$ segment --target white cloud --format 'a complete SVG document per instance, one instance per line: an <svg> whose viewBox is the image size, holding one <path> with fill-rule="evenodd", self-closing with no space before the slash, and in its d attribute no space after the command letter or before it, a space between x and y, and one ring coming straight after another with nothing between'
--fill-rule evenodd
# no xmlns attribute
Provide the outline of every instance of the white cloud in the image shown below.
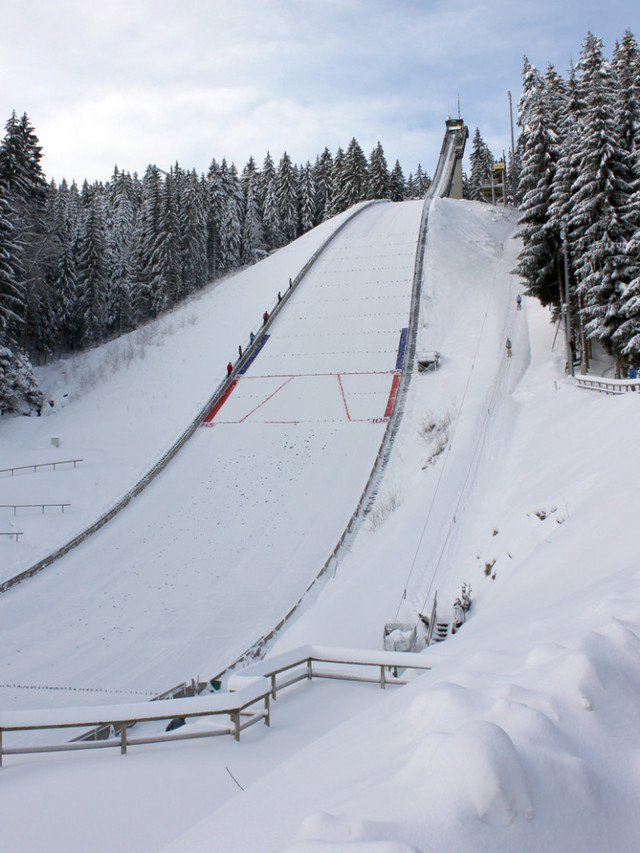
<svg viewBox="0 0 640 853"><path fill-rule="evenodd" d="M428 171L434 168L447 114L456 112L456 95L461 94L463 115L472 129L479 125L488 144L499 153L509 140L507 89L518 99L523 53L543 68L549 60L564 74L571 54L577 56L587 28L604 37L609 50L636 16L632 0L602 6L594 0L567 0L559 6L553 0L487 0L480 7L472 0L325 0L320 4L305 0L111 0L8 0L0 33L0 50L6 69L0 94L0 116L27 111L43 144L48 175L107 179L114 164L139 172L152 161L206 169L212 155L242 164L251 153L259 160L268 147L276 157L286 148L297 162L311 159L327 145L333 150L356 136L366 151L380 139L390 160L399 159L407 172L419 161Z"/></svg>

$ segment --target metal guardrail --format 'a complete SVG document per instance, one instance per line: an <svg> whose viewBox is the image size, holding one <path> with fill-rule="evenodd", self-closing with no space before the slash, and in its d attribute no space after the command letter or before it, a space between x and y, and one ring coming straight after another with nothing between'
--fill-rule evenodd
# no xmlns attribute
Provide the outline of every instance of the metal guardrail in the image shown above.
<svg viewBox="0 0 640 853"><path fill-rule="evenodd" d="M15 538L17 543L19 540L19 536L24 535L23 531L0 531L0 536L16 537Z"/></svg>
<svg viewBox="0 0 640 853"><path fill-rule="evenodd" d="M31 465L24 465L16 466L0 469L0 473L4 473L11 472L12 477L15 471L24 470L33 470L35 473L39 468L52 467L55 471L57 466L62 465L73 464L74 468L76 467L78 462L85 461L80 458L77 459L66 460L44 463L38 463Z"/></svg>
<svg viewBox="0 0 640 853"><path fill-rule="evenodd" d="M14 504L0 505L0 509L13 509L14 516L17 516L17 508L41 508L43 515L46 507L60 507L63 514L65 507L70 507L72 503L63 503L57 502L55 503L44 503L22 504Z"/></svg>
<svg viewBox="0 0 640 853"><path fill-rule="evenodd" d="M593 390L608 394L620 394L630 392L636 392L640 391L640 378L632 379L618 379L579 374L574 376L575 383L577 387Z"/></svg>

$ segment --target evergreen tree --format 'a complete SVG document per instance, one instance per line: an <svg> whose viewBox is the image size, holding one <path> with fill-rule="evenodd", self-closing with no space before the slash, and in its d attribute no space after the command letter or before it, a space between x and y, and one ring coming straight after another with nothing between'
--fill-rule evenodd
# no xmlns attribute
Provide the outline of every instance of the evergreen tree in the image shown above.
<svg viewBox="0 0 640 853"><path fill-rule="evenodd" d="M223 199L220 226L220 267L222 271L228 272L238 267L241 261L242 239L243 223L242 225L243 207L242 193L235 165L232 163L230 167L222 169L222 181Z"/></svg>
<svg viewBox="0 0 640 853"><path fill-rule="evenodd" d="M343 149L339 146L334 157L331 169L330 194L331 199L330 206L330 215L335 216L345 208L341 207L344 181L344 159L345 157Z"/></svg>
<svg viewBox="0 0 640 853"><path fill-rule="evenodd" d="M366 193L366 197L370 199L383 199L389 197L389 182L390 180L388 167L381 143L378 141L370 156L369 163L369 168Z"/></svg>
<svg viewBox="0 0 640 853"><path fill-rule="evenodd" d="M247 264L253 263L266 253L266 248L260 203L260 175L252 156L242 171L241 181L243 200L243 223L241 257L242 263Z"/></svg>
<svg viewBox="0 0 640 853"><path fill-rule="evenodd" d="M366 158L357 140L353 137L345 153L342 165L341 190L337 201L337 205L340 211L345 210L363 200L367 197L369 172Z"/></svg>
<svg viewBox="0 0 640 853"><path fill-rule="evenodd" d="M301 173L300 186L300 227L302 234L314 227L316 218L316 206L315 189L314 172L308 160Z"/></svg>
<svg viewBox="0 0 640 853"><path fill-rule="evenodd" d="M417 197L422 198L424 197L431 183L431 180L426 172L422 169L421 164L418 164L414 178L416 193Z"/></svg>
<svg viewBox="0 0 640 853"><path fill-rule="evenodd" d="M206 284L208 272L207 259L207 189L204 178L200 180L193 169L185 175L181 187L181 198L178 207L178 224L180 261L179 265L182 279L181 292L185 295L201 288Z"/></svg>
<svg viewBox="0 0 640 853"><path fill-rule="evenodd" d="M578 176L572 188L573 202L569 223L579 293L583 299L583 311L587 336L598 338L609 351L614 351L614 336L623 319L621 299L633 275L630 259L625 250L630 234L629 226L624 219L632 194L629 158L616 134L614 119L611 109L612 97L611 70L602 53L601 40L589 33L584 43L580 65L581 75L580 82L586 106L582 131L578 141Z"/></svg>
<svg viewBox="0 0 640 853"><path fill-rule="evenodd" d="M630 157L636 180L640 177L640 54L637 43L631 32L627 29L620 43L616 43L612 63L615 106L615 129L621 145Z"/></svg>
<svg viewBox="0 0 640 853"><path fill-rule="evenodd" d="M102 198L98 195L94 195L85 213L80 226L76 263L79 308L81 317L83 342L85 346L99 343L104 339L106 328L106 301L108 281L106 250L106 228Z"/></svg>
<svg viewBox="0 0 640 853"><path fill-rule="evenodd" d="M285 244L297 238L299 229L298 194L296 176L289 156L285 151L279 164L276 182L276 193L282 237Z"/></svg>
<svg viewBox="0 0 640 853"><path fill-rule="evenodd" d="M28 415L34 412L40 413L43 402L42 392L38 389L36 381L33 375L31 364L24 354L16 352L5 346L0 345L0 415L11 413L22 415Z"/></svg>
<svg viewBox="0 0 640 853"><path fill-rule="evenodd" d="M472 144L472 151L470 155L470 165L469 186L470 198L474 200L485 201L480 189L483 184L490 180L491 172L493 165L493 157L488 147L482 138L478 127L476 127Z"/></svg>
<svg viewBox="0 0 640 853"><path fill-rule="evenodd" d="M519 236L523 238L523 248L519 256L517 271L527 282L529 293L538 296L544 304L558 301L558 258L560 238L559 229L549 224L549 207L556 165L560 155L558 144L558 128L555 124L552 105L556 103L558 79L551 67L547 74L548 89L538 71L525 61L527 85L521 100L519 120L524 128L524 141L521 151L522 161L519 192L522 198Z"/></svg>
<svg viewBox="0 0 640 853"><path fill-rule="evenodd" d="M117 166L105 192L107 237L107 261L109 274L107 327L109 332L119 334L132 328L134 318L133 299L135 268L135 237L137 220L139 209L139 197L134 180L129 173L119 171Z"/></svg>
<svg viewBox="0 0 640 853"><path fill-rule="evenodd" d="M283 244L283 240L279 207L278 204L275 167L271 155L267 152L263 165L260 181L263 216L263 224L267 249L269 251L279 247Z"/></svg>
<svg viewBox="0 0 640 853"><path fill-rule="evenodd" d="M398 160L397 159L391 172L390 179L389 198L393 201L403 201L406 195L406 186L403 172Z"/></svg>
<svg viewBox="0 0 640 853"><path fill-rule="evenodd" d="M0 345L16 347L21 338L25 300L24 285L19 266L21 247L12 209L6 197L6 188L0 182Z"/></svg>
<svg viewBox="0 0 640 853"><path fill-rule="evenodd" d="M332 214L331 211L331 177L333 165L333 157L326 146L323 153L316 158L313 171L316 207L314 223L316 225L330 218Z"/></svg>
<svg viewBox="0 0 640 853"><path fill-rule="evenodd" d="M136 226L134 245L135 285L132 302L136 325L140 325L152 316L151 300L152 260L159 226L162 184L158 168L154 165L148 165L142 183L142 199Z"/></svg>
<svg viewBox="0 0 640 853"><path fill-rule="evenodd" d="M180 257L179 248L177 197L178 174L172 169L160 186L158 216L149 261L149 305L151 316L157 316L178 301L181 278L179 266Z"/></svg>
<svg viewBox="0 0 640 853"><path fill-rule="evenodd" d="M19 257L15 258L15 269L19 271L23 301L20 345L24 348L30 345L37 346L39 337L38 316L40 310L46 311L49 299L47 284L47 266L51 249L46 229L46 206L48 189L41 165L41 146L25 112L19 119L14 111L5 126L6 133L0 145L0 182L6 202L10 205L14 228L19 237L19 246L14 246L14 250L19 248Z"/></svg>

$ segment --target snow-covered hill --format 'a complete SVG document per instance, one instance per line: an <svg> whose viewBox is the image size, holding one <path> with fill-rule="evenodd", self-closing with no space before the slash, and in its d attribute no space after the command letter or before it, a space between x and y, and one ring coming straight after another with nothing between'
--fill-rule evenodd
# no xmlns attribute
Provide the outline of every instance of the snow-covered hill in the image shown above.
<svg viewBox="0 0 640 853"><path fill-rule="evenodd" d="M442 353L439 371L413 376L402 424L371 521L363 526L335 571L276 645L278 651L309 641L379 648L385 620L413 618L429 605L436 590L445 608L465 580L473 587L470 619L456 635L422 653L434 668L395 692L338 683L301 684L277 700L270 729L255 727L240 744L218 739L136 749L124 758L110 754L11 758L0 772L2 829L16 851L93 850L249 851L405 853L410 850L629 851L636 849L640 823L635 806L640 787L640 575L634 537L640 452L635 440L639 395L611 399L575 389L564 376L562 348L552 349L555 330L546 311L529 299L517 313L513 277L515 217L485 205L437 200L431 207L418 347ZM308 486L319 512L335 497L320 477ZM47 599L31 598L33 635ZM503 343L508 334L514 343L514 357L507 360ZM18 669L22 648L4 658ZM39 646L56 642L52 627ZM31 644L26 650L36 662L38 649Z"/></svg>

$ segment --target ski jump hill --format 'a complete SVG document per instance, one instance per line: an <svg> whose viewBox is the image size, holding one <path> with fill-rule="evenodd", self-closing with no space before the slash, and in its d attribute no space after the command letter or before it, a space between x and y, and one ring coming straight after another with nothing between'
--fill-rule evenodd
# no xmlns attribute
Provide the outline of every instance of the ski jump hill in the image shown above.
<svg viewBox="0 0 640 853"><path fill-rule="evenodd" d="M373 503L398 425L414 364L429 208L433 198L447 196L455 187L467 131L462 122L449 122L434 180L425 201L363 204L335 218L249 270L214 285L208 292L149 327L54 368L47 375L52 412L41 419L16 419L2 424L0 463L4 503L14 508L3 524L10 536L0 537L0 605L4 642L0 657L0 693L5 707L41 707L54 704L118 701L124 695L152 697L174 684L219 673L269 635L293 611L320 574L335 563L340 548ZM230 356L234 369L228 378L224 368Z"/></svg>

